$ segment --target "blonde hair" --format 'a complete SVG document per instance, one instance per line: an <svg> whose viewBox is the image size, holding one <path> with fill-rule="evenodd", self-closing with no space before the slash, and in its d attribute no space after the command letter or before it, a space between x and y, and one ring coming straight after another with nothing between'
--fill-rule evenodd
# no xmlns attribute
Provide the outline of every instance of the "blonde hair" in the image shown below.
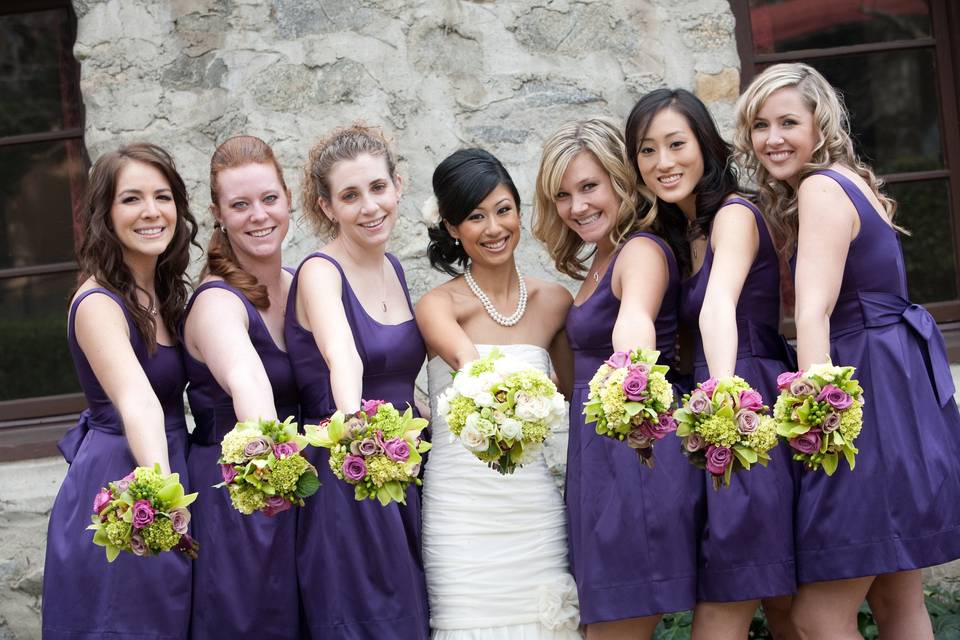
<svg viewBox="0 0 960 640"><path fill-rule="evenodd" d="M752 139L752 125L764 102L776 91L790 87L797 89L806 105L812 113L818 136L810 160L800 169L799 182L813 172L838 164L848 167L863 179L879 201L887 218L892 222L896 209L896 203L881 192L883 182L855 153L850 132L848 112L839 94L817 70L803 63L786 63L771 66L755 78L736 103L737 123L734 139L735 152L739 162L754 179L759 189L761 210L768 212L771 224L784 242L784 252L791 253L795 247L798 230L798 210L797 193L790 185L771 176L753 150Z"/></svg>
<svg viewBox="0 0 960 640"><path fill-rule="evenodd" d="M337 128L314 145L309 152L302 183L302 205L307 216L322 235L332 236L336 235L337 225L324 213L320 204L320 199L331 201L329 176L334 166L341 161L354 159L363 154L384 157L391 180L396 180L396 167L395 158L388 141L380 128L367 126L358 122L348 127Z"/></svg>
<svg viewBox="0 0 960 640"><path fill-rule="evenodd" d="M585 120L570 122L560 127L545 143L537 176L534 208L533 235L545 245L559 271L576 279L583 279L587 270L586 257L579 255L585 243L559 216L554 199L570 162L580 152L587 151L593 154L609 176L614 192L621 201L616 223L610 233L610 241L617 247L628 234L636 230L649 227L656 213L650 206L650 198L641 198L627 156L623 137L617 124L609 118L596 117ZM646 217L640 217L641 207Z"/></svg>

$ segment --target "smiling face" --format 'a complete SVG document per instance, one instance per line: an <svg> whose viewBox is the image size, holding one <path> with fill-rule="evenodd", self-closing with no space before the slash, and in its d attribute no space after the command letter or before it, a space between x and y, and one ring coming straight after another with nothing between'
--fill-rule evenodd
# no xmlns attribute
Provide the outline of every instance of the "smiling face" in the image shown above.
<svg viewBox="0 0 960 640"><path fill-rule="evenodd" d="M616 224L621 202L615 192L609 175L595 155L589 151L581 151L571 159L562 177L559 189L554 198L558 214L565 224L579 235L584 242L601 243L608 238Z"/></svg>
<svg viewBox="0 0 960 640"><path fill-rule="evenodd" d="M764 101L751 124L751 141L754 152L770 175L776 179L787 182L796 188L801 170L810 160L818 140L818 134L814 120L814 115L799 91L794 87L784 87L774 92Z"/></svg>
<svg viewBox="0 0 960 640"><path fill-rule="evenodd" d="M459 239L471 262L475 264L495 266L511 260L519 242L521 225L520 218L512 192L507 186L501 184L496 187L469 213L459 225L447 227L453 237Z"/></svg>
<svg viewBox="0 0 960 640"><path fill-rule="evenodd" d="M278 256L289 226L289 197L282 184L273 164L251 163L236 167L220 170L216 177L218 200L213 213L227 234L232 247L240 262Z"/></svg>
<svg viewBox="0 0 960 640"><path fill-rule="evenodd" d="M320 205L325 215L337 224L340 236L363 246L373 246L385 244L395 224L402 184L399 176L391 177L385 158L364 153L352 159L338 161L330 171L328 181L330 200L320 198Z"/></svg>
<svg viewBox="0 0 960 640"><path fill-rule="evenodd" d="M696 213L696 189L704 173L703 155L698 141L686 118L674 109L666 107L653 117L639 145L637 161L643 182L657 197L666 202L677 204L688 217Z"/></svg>
<svg viewBox="0 0 960 640"><path fill-rule="evenodd" d="M129 260L147 256L158 257L165 251L173 238L177 223L177 209L169 183L161 171L149 164L132 160L125 163L118 172L116 182L116 191L110 213L113 229L122 246L125 260Z"/></svg>

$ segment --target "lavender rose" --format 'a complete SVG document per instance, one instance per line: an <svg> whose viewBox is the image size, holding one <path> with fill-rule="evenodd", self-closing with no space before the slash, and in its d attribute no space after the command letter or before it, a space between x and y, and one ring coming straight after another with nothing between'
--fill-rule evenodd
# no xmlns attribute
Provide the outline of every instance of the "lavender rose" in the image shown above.
<svg viewBox="0 0 960 640"><path fill-rule="evenodd" d="M711 402L705 392L700 389L695 389L691 394L688 404L689 409L693 414L709 413L711 408Z"/></svg>
<svg viewBox="0 0 960 640"><path fill-rule="evenodd" d="M790 382L790 393L795 396L809 396L814 395L815 389L811 383L801 378L799 378Z"/></svg>
<svg viewBox="0 0 960 640"><path fill-rule="evenodd" d="M723 475L727 467L732 463L733 457L731 449L727 447L712 445L707 449L706 458L706 469L711 473L715 475Z"/></svg>
<svg viewBox="0 0 960 640"><path fill-rule="evenodd" d="M656 421L646 420L641 424L639 428L644 435L654 440L660 440L677 429L677 424L672 415L664 413L660 415Z"/></svg>
<svg viewBox="0 0 960 640"><path fill-rule="evenodd" d="M146 556L148 551L144 541L140 534L135 533L131 535L130 542L131 551L138 556Z"/></svg>
<svg viewBox="0 0 960 640"><path fill-rule="evenodd" d="M739 405L742 410L748 410L754 412L760 411L763 407L763 399L760 393L754 390L753 389L740 391Z"/></svg>
<svg viewBox="0 0 960 640"><path fill-rule="evenodd" d="M275 495L267 498L266 500L266 504L262 511L267 517L272 517L291 508L291 503L282 497Z"/></svg>
<svg viewBox="0 0 960 640"><path fill-rule="evenodd" d="M718 378L712 377L700 383L699 387L711 399L718 384Z"/></svg>
<svg viewBox="0 0 960 640"><path fill-rule="evenodd" d="M831 433L839 427L841 419L839 414L831 411L826 414L821 424L822 431L825 433Z"/></svg>
<svg viewBox="0 0 960 640"><path fill-rule="evenodd" d="M647 375L639 369L631 369L627 375L622 385L628 400L637 401L642 399L642 394L647 386Z"/></svg>
<svg viewBox="0 0 960 640"><path fill-rule="evenodd" d="M853 402L853 398L848 394L833 384L828 384L823 387L821 391L817 396L817 401L825 401L837 410L843 410L849 408Z"/></svg>
<svg viewBox="0 0 960 640"><path fill-rule="evenodd" d="M188 526L190 521L190 512L185 508L180 507L170 510L169 515L172 526L175 532L182 534L186 534L188 530Z"/></svg>
<svg viewBox="0 0 960 640"><path fill-rule="evenodd" d="M796 372L784 372L778 375L777 380L778 389L783 390L789 389L794 381L801 379L803 375L803 371L798 371Z"/></svg>
<svg viewBox="0 0 960 640"><path fill-rule="evenodd" d="M117 490L121 493L125 492L129 487L130 483L134 481L135 477L135 472L130 472L129 474L120 480L115 483Z"/></svg>
<svg viewBox="0 0 960 640"><path fill-rule="evenodd" d="M363 457L350 454L346 456L342 466L342 471L346 479L353 481L360 481L366 476L367 470Z"/></svg>
<svg viewBox="0 0 960 640"><path fill-rule="evenodd" d="M244 456L248 458L253 458L271 451L273 443L271 439L265 436L258 436L244 445Z"/></svg>
<svg viewBox="0 0 960 640"><path fill-rule="evenodd" d="M376 454L380 448L375 440L371 438L365 438L359 442L358 447L359 453L364 456L370 456Z"/></svg>
<svg viewBox="0 0 960 640"><path fill-rule="evenodd" d="M368 417L373 417L377 412L380 405L387 404L382 400L362 400L361 405L361 410L366 413Z"/></svg>
<svg viewBox="0 0 960 640"><path fill-rule="evenodd" d="M232 464L220 464L221 474L224 482L228 484L232 483L238 474L235 468Z"/></svg>
<svg viewBox="0 0 960 640"><path fill-rule="evenodd" d="M604 363L615 369L623 368L630 364L630 356L628 352L618 351L611 355Z"/></svg>
<svg viewBox="0 0 960 640"><path fill-rule="evenodd" d="M109 489L102 489L95 497L93 505L94 514L100 514L109 504L112 500L113 496Z"/></svg>
<svg viewBox="0 0 960 640"><path fill-rule="evenodd" d="M299 452L299 447L294 441L289 441L287 442L274 444L273 449L274 455L279 459L283 459L294 455Z"/></svg>
<svg viewBox="0 0 960 640"><path fill-rule="evenodd" d="M692 433L684 440L684 446L688 452L692 453L703 449L706 444L705 440L699 433Z"/></svg>
<svg viewBox="0 0 960 640"><path fill-rule="evenodd" d="M133 506L133 525L134 529L140 529L153 522L155 514L155 512L147 499L140 499L135 502Z"/></svg>
<svg viewBox="0 0 960 640"><path fill-rule="evenodd" d="M750 434L756 431L760 423L759 415L754 410L744 410L742 409L736 413L736 420L738 427L738 431L742 434Z"/></svg>
<svg viewBox="0 0 960 640"><path fill-rule="evenodd" d="M793 448L801 453L810 455L818 452L821 446L821 438L819 430L811 430L806 433L788 440L788 444Z"/></svg>
<svg viewBox="0 0 960 640"><path fill-rule="evenodd" d="M409 444L404 438L395 438L384 441L384 451L387 457L395 461L404 462L410 457L410 449Z"/></svg>

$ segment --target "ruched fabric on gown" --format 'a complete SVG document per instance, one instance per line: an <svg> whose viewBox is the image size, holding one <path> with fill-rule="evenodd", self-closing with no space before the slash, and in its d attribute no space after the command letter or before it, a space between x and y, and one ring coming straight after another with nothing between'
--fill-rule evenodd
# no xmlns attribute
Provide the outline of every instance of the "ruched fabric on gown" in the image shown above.
<svg viewBox="0 0 960 640"><path fill-rule="evenodd" d="M446 422L437 416L437 398L451 382L451 368L438 356L428 362L428 385L433 415L432 430L433 447L426 462L423 489L423 557L430 603L432 640L572 640L581 637L577 628L579 618L575 583L568 570L566 524L563 500L541 454L510 475L500 475L451 438ZM506 355L523 361L540 370L549 371L549 356L544 349L531 345L505 345L496 347ZM493 347L482 345L477 348L483 356Z"/></svg>

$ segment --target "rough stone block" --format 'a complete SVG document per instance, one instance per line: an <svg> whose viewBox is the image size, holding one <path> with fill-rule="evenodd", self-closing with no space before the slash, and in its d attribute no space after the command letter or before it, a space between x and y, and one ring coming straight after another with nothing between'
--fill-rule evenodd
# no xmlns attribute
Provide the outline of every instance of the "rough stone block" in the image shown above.
<svg viewBox="0 0 960 640"><path fill-rule="evenodd" d="M697 73L695 77L695 94L706 103L718 101L724 101L735 102L739 95L740 74L738 69L728 68L716 74Z"/></svg>

